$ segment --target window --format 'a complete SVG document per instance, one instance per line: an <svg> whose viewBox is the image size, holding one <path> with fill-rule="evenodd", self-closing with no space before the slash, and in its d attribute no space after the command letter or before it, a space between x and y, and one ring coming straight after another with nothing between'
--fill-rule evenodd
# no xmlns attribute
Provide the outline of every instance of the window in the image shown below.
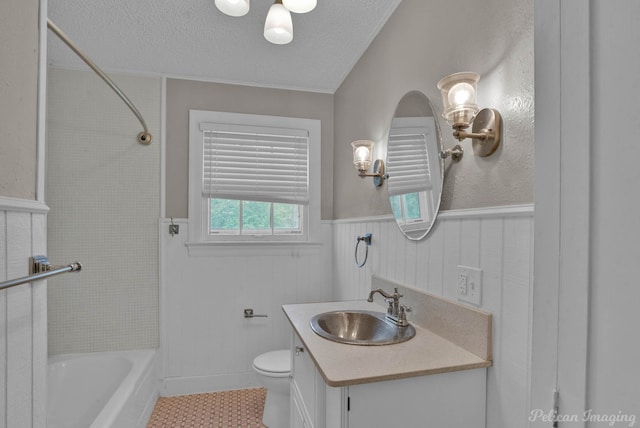
<svg viewBox="0 0 640 428"><path fill-rule="evenodd" d="M412 228L408 225L414 224L418 227L422 227L425 222L432 221L429 214L432 210L433 201L431 199L432 193L423 191L421 192L416 192L390 196L390 202L393 214L398 224Z"/></svg>
<svg viewBox="0 0 640 428"><path fill-rule="evenodd" d="M316 120L191 110L190 115L190 156L189 237L192 242L283 241L308 241L309 229L319 223L319 143L320 123Z"/></svg>
<svg viewBox="0 0 640 428"><path fill-rule="evenodd" d="M267 202L209 198L208 227L208 235L299 235L303 233L303 223L301 216L304 209L302 205Z"/></svg>

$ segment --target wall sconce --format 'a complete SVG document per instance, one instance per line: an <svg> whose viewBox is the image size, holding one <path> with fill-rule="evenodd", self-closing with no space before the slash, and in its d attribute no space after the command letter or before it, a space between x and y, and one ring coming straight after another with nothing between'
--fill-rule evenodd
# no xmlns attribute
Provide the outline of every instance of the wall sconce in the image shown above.
<svg viewBox="0 0 640 428"><path fill-rule="evenodd" d="M385 172L384 161L381 159L377 159L373 164L373 173L369 173L367 172L372 163L372 159L374 142L367 140L359 140L351 143L353 150L353 162L356 168L359 172L359 176L363 178L366 177L373 177L374 184L377 188L383 184L385 176Z"/></svg>
<svg viewBox="0 0 640 428"><path fill-rule="evenodd" d="M493 154L500 145L502 121L501 115L497 110L488 108L480 110L477 105L477 83L480 77L476 72L462 72L449 75L443 78L438 82L437 86L441 91L444 109L443 116L454 130L453 136L460 141L471 137L475 155L485 157ZM471 132L463 131L473 124Z"/></svg>

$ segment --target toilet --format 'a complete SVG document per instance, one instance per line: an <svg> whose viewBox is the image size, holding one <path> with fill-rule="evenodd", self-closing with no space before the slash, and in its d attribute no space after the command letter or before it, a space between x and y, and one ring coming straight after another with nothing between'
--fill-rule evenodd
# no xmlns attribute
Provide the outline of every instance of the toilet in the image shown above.
<svg viewBox="0 0 640 428"><path fill-rule="evenodd" d="M267 390L266 400L264 408L263 419L263 423L270 428L285 428L289 427L290 413L290 403L289 401L290 389L289 377L291 369L291 352L287 349L267 352L257 356L253 362L253 369L257 373L260 380Z"/></svg>

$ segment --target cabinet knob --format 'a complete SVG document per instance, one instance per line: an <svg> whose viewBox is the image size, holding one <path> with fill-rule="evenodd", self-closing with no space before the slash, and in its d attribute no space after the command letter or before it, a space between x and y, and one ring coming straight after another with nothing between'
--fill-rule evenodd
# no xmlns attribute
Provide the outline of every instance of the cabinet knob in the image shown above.
<svg viewBox="0 0 640 428"><path fill-rule="evenodd" d="M300 346L296 346L295 349L295 354L297 357L300 353L304 353L304 348Z"/></svg>

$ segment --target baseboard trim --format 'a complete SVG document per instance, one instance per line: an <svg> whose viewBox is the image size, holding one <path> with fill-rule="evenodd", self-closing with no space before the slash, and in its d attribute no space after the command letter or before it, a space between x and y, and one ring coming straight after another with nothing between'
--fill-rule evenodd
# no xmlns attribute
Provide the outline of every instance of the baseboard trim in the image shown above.
<svg viewBox="0 0 640 428"><path fill-rule="evenodd" d="M256 374L252 372L246 372L237 374L187 377L176 377L166 378L161 381L160 396L174 396L212 392L255 387L261 386Z"/></svg>

